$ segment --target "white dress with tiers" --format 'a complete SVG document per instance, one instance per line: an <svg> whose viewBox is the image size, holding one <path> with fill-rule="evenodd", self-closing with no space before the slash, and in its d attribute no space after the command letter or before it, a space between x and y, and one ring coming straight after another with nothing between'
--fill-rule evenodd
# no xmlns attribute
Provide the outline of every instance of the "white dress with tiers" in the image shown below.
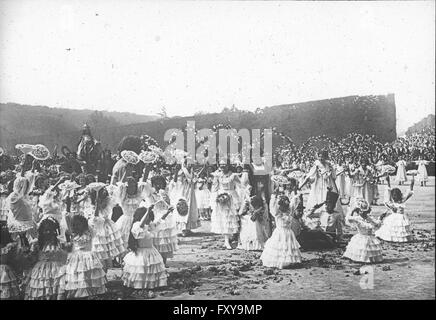
<svg viewBox="0 0 436 320"><path fill-rule="evenodd" d="M229 195L229 201L226 203L219 203L215 202L211 217L211 233L230 235L238 232L237 211L238 206L239 208L239 198L236 189L236 184L239 180L235 173L223 174L221 173L215 177L216 181L215 185L216 191L215 201L220 194L225 193Z"/></svg>
<svg viewBox="0 0 436 320"><path fill-rule="evenodd" d="M348 223L352 225L355 225L359 232L353 236L349 242L343 256L357 262L372 263L381 262L383 259L381 242L374 235L373 231L377 224L369 216L366 220L360 217L350 217Z"/></svg>

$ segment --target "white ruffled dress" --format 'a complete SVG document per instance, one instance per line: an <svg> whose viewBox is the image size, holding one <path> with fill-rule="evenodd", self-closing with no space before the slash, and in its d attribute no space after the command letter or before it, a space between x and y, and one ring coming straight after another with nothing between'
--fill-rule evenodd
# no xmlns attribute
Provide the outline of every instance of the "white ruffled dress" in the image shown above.
<svg viewBox="0 0 436 320"><path fill-rule="evenodd" d="M42 249L38 254L38 261L32 269L26 280L25 299L28 300L55 300L62 299L62 283L65 279L65 265L67 258L67 253L58 246L50 245Z"/></svg>
<svg viewBox="0 0 436 320"><path fill-rule="evenodd" d="M115 225L122 235L124 243L125 248L127 251L128 240L133 220L133 216L135 211L141 204L142 200L146 197L152 192L152 188L148 183L139 181L136 194L132 196L127 193L127 183L118 182L115 193L118 203L121 207L123 211L123 215L115 222Z"/></svg>
<svg viewBox="0 0 436 320"><path fill-rule="evenodd" d="M152 289L165 286L167 285L167 275L162 257L153 245L153 240L154 236L152 231L153 227L145 226L143 229L140 225L140 222L135 222L132 227L131 232L133 236L138 242L138 247L136 252L130 251L124 258L124 265L122 279L124 286L136 289Z"/></svg>
<svg viewBox="0 0 436 320"><path fill-rule="evenodd" d="M390 242L409 242L413 239L413 235L411 229L410 222L405 211L405 206L404 202L400 203L389 202L385 204L389 209L389 213L383 221L381 226L375 233L376 236L381 239ZM414 194L410 190L409 193ZM408 195L406 195L404 199L408 197Z"/></svg>
<svg viewBox="0 0 436 320"><path fill-rule="evenodd" d="M374 235L373 231L377 223L375 222L369 217L365 220L360 217L352 217L348 222L352 225L356 226L359 232L353 236L349 242L343 256L357 262L371 263L375 263L383 261L382 249L381 242Z"/></svg>
<svg viewBox="0 0 436 320"><path fill-rule="evenodd" d="M101 260L112 259L126 252L127 246L124 241L124 239L120 231L113 221L110 219L114 203L110 200L105 207L101 209L98 216L96 216L89 220L90 225L93 229L92 249Z"/></svg>
<svg viewBox="0 0 436 320"><path fill-rule="evenodd" d="M198 210L206 209L210 208L210 191L207 187L207 182L205 179L201 178L196 182L195 194L197 205Z"/></svg>
<svg viewBox="0 0 436 320"><path fill-rule="evenodd" d="M92 235L90 231L80 236L73 237L73 251L69 255L65 267L65 276L61 286L63 293L64 291L66 299L77 298L83 298L103 294L107 292L106 285L107 281L105 271L103 270L103 266L97 254L92 251Z"/></svg>
<svg viewBox="0 0 436 320"><path fill-rule="evenodd" d="M269 267L273 267L281 269L291 265L301 263L301 259L300 246L291 227L292 225L292 216L290 211L286 212L282 212L277 208L276 210L271 206L271 213L274 217L276 222L276 226L270 238L266 242L262 254L260 258L264 266Z"/></svg>
<svg viewBox="0 0 436 320"><path fill-rule="evenodd" d="M19 298L20 292L17 277L14 271L10 268L9 263L14 249L15 251L15 243L9 243L4 247L0 249L0 300L15 300Z"/></svg>
<svg viewBox="0 0 436 320"><path fill-rule="evenodd" d="M217 203L215 200L214 208L211 215L211 233L230 235L238 232L237 210L240 205L239 197L236 191L236 184L238 180L236 174L231 173L227 175L220 174L215 177L216 181L215 185L216 191L216 195L215 199L223 193L227 193L230 197L230 200L226 203Z"/></svg>
<svg viewBox="0 0 436 320"><path fill-rule="evenodd" d="M263 226L262 221L258 220L252 221L251 217L255 210L251 204L247 204L248 208L241 208L241 214L247 211L247 213L241 216L241 232L240 230L238 249L250 251L259 251L264 249L264 245L268 238L266 234ZM261 210L261 219L264 219L265 214L267 214L266 210L263 208L259 210Z"/></svg>

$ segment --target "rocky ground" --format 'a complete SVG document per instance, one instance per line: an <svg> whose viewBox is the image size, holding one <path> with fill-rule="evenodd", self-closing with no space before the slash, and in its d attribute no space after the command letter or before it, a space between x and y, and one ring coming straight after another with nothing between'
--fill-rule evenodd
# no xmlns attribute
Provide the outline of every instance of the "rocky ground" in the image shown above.
<svg viewBox="0 0 436 320"><path fill-rule="evenodd" d="M385 261L368 267L342 258L345 245L334 250L316 251L303 251L303 264L297 268L282 270L272 269L263 267L259 258L262 252L248 252L241 250L225 250L222 246L222 237L209 233L210 223L205 221L192 237L180 238L180 249L168 263L169 278L168 287L156 290L153 299L336 299L435 299L435 185L433 177L428 187L415 186L415 194L407 203L407 211L414 230L415 241L405 244L383 243ZM109 294L95 299L122 299L121 269L112 269L108 271L109 285ZM136 292L128 299L145 299L149 298L145 292ZM376 216L384 211L384 206L373 206L373 212ZM380 186L381 195L385 186ZM400 188L406 190L408 185Z"/></svg>

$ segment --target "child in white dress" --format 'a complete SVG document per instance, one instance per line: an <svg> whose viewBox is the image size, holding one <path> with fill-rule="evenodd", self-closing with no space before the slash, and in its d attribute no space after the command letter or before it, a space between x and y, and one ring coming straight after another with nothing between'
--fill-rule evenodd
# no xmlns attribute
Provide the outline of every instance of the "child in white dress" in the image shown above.
<svg viewBox="0 0 436 320"><path fill-rule="evenodd" d="M135 211L140 205L145 196L151 193L151 186L146 182L137 182L136 179L131 176L126 178L126 182L117 182L116 187L115 193L117 202L122 209L123 214L119 218L116 222L115 225L118 229L121 232L126 250L131 228L132 227L133 215Z"/></svg>
<svg viewBox="0 0 436 320"><path fill-rule="evenodd" d="M226 249L232 249L230 243L230 239L233 234L237 233L239 228L237 218L237 214L240 204L238 195L236 191L237 186L239 183L239 178L236 174L231 172L229 166L225 161L220 163L221 172L215 176L215 180L214 191L217 195L215 201L215 205L211 217L211 232L224 235L224 245Z"/></svg>
<svg viewBox="0 0 436 320"><path fill-rule="evenodd" d="M272 195L270 207L271 213L275 219L276 223L276 227L271 236L265 244L261 257L260 257L264 266L269 267L273 267L281 269L292 265L301 263L301 259L300 246L292 230L292 219L293 219L290 207L290 203L288 197L281 195L277 202L275 195Z"/></svg>
<svg viewBox="0 0 436 320"><path fill-rule="evenodd" d="M58 237L60 230L60 225L54 218L46 218L41 223L38 229L38 241L34 244L32 249L38 256L38 261L33 267L26 281L25 300L57 300L62 298L62 283L65 279L65 265L67 258L67 252L62 249Z"/></svg>
<svg viewBox="0 0 436 320"><path fill-rule="evenodd" d="M347 222L357 227L358 233L353 236L349 242L343 256L357 262L372 263L381 262L383 259L381 242L374 236L373 230L379 226L380 222L372 219L369 215L371 209L368 203L365 199L358 199L356 202L356 207L352 210L351 214L347 216Z"/></svg>
<svg viewBox="0 0 436 320"><path fill-rule="evenodd" d="M135 211L131 233L129 239L129 247L130 251L124 258L124 265L122 277L123 284L126 288L140 290L162 287L167 286L167 275L162 257L157 250L153 247L154 229L155 225L153 224L154 216L151 205L148 209L141 207ZM131 290L126 290L125 295L131 292ZM149 298L152 293L149 292ZM165 219L166 217L161 218Z"/></svg>
<svg viewBox="0 0 436 320"><path fill-rule="evenodd" d="M72 242L73 244L72 251L68 256L65 268L65 277L61 284L62 291L67 299L80 299L103 294L107 292L106 285L107 281L105 272L102 264L96 253L92 251L92 242L94 230L89 227L87 219L81 215L76 215L72 217L71 227L72 225Z"/></svg>
<svg viewBox="0 0 436 320"><path fill-rule="evenodd" d="M20 298L20 292L17 274L14 269L14 265L16 265L18 261L16 254L17 250L17 245L12 239L8 229L5 222L1 222L0 225L0 294L0 300L15 300Z"/></svg>
<svg viewBox="0 0 436 320"><path fill-rule="evenodd" d="M112 209L114 206L114 201L105 187L104 183L93 183L88 186L90 189L90 195L94 208L94 218L90 219L91 227L94 229L92 242L93 250L105 266L106 267L112 266L112 260L121 255L127 250L121 233L113 221L110 219L112 214Z"/></svg>
<svg viewBox="0 0 436 320"><path fill-rule="evenodd" d="M407 163L400 157L399 161L396 163L397 167L397 170L396 179L399 185L401 185L405 182L407 181L406 167Z"/></svg>
<svg viewBox="0 0 436 320"><path fill-rule="evenodd" d="M198 211L199 213L200 220L210 220L210 190L208 189L207 182L207 178L203 176L197 179L195 193Z"/></svg>
<svg viewBox="0 0 436 320"><path fill-rule="evenodd" d="M419 182L420 182L421 186L426 186L426 184L428 180L428 174L426 166L427 165L429 164L429 161L423 160L421 156L420 156L418 161L415 161L415 162L418 166L417 172L418 171L417 177Z"/></svg>
<svg viewBox="0 0 436 320"><path fill-rule="evenodd" d="M410 229L410 222L405 212L405 203L413 194L414 179L412 175L412 179L409 191L404 196L399 188L390 189L390 185L389 183L390 196L390 200L384 203L388 210L387 216L383 215L382 218L383 222L380 228L376 231L375 235L379 238L391 242L408 242L412 240L413 236L412 232Z"/></svg>
<svg viewBox="0 0 436 320"><path fill-rule="evenodd" d="M255 196L250 199L245 201L244 205L241 208L239 214L241 218L241 229L239 237L239 242L238 249L241 249L249 251L252 250L263 250L267 237L262 223L265 212L267 208L264 204L262 198L258 196Z"/></svg>

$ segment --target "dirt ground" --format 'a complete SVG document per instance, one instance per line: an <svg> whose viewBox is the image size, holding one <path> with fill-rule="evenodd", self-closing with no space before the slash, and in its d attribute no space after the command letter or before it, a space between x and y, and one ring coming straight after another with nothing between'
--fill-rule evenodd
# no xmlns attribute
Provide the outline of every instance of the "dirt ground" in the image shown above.
<svg viewBox="0 0 436 320"><path fill-rule="evenodd" d="M180 248L168 263L169 278L168 287L156 290L154 299L341 299L435 299L435 180L432 176L428 187L415 186L415 194L407 203L407 211L414 230L415 241L405 244L397 244L383 243L384 253L384 261L365 271L362 264L352 262L341 257L346 247L322 251L302 251L303 263L299 268L280 270L262 267L259 257L262 252L248 252L241 250L225 250L222 246L223 238L210 233L210 222L203 222L202 228L196 229L193 236L180 239ZM95 299L122 299L121 269L110 269L108 273L109 285L109 294ZM128 299L146 299L147 295L143 292L136 292ZM373 206L373 212L376 216L384 211L384 206ZM382 196L385 185L380 185L380 193ZM406 191L408 185L399 187Z"/></svg>

